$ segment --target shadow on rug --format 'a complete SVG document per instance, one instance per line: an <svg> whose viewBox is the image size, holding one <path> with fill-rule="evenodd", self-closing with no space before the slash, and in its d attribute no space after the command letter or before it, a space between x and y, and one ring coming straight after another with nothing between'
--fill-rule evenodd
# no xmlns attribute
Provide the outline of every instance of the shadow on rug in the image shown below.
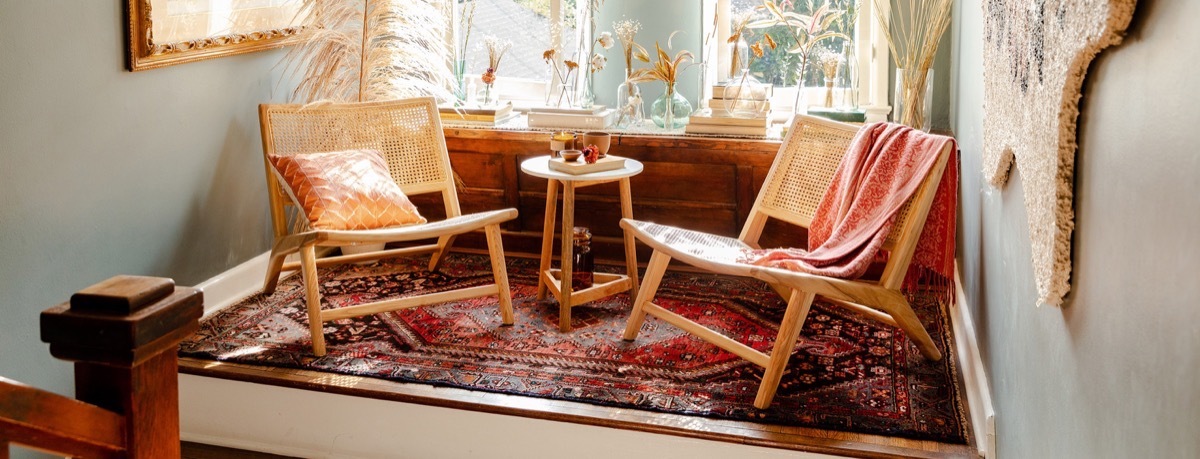
<svg viewBox="0 0 1200 459"><path fill-rule="evenodd" d="M631 301L625 293L572 309L573 332L559 333L556 301L536 301L536 260L508 259L517 324L502 327L494 297L329 322L325 327L329 355L319 358L312 356L300 276L285 279L272 296L254 295L216 313L203 322L199 331L181 344L180 355L226 361L304 369L656 411L913 438L963 444L966 440L965 412L960 403L947 317L931 296L918 296L913 306L947 359L929 363L901 331L818 301L814 304L772 406L762 411L752 406L763 370L650 316L634 343L621 340ZM763 283L753 280L667 272L656 303L764 351L773 342L785 302ZM424 260L390 260L364 266L345 265L322 271L325 308L492 282L488 258L455 253L438 274L423 270Z"/></svg>

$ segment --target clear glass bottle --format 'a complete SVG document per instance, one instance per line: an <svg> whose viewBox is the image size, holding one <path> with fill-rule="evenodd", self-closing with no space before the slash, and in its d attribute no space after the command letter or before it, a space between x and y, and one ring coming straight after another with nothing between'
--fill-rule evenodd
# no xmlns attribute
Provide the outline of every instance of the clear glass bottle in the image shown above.
<svg viewBox="0 0 1200 459"><path fill-rule="evenodd" d="M572 273L571 286L572 290L578 290L588 288L592 286L594 282L594 260L590 245L592 236L588 227L573 227L573 240Z"/></svg>
<svg viewBox="0 0 1200 459"><path fill-rule="evenodd" d="M617 127L639 126L645 117L643 99L642 101L640 90L637 84L629 81L629 76L627 71L627 79L617 87L617 108L620 110L617 122Z"/></svg>

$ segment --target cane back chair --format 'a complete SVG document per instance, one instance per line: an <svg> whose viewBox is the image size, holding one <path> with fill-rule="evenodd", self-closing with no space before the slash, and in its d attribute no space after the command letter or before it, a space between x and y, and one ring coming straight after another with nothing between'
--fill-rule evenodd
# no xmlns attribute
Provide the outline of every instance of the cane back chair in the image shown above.
<svg viewBox="0 0 1200 459"><path fill-rule="evenodd" d="M262 104L259 110L271 213L275 239L263 288L265 294L273 294L281 273L301 269L314 354L320 356L326 353L321 324L334 320L476 297L498 295L502 324L511 325L514 320L499 225L516 217L518 211L512 208L463 215L460 208L453 175L436 105L431 97L396 101L340 104L288 105ZM372 230L323 230L311 228L299 210L292 212L288 207L302 208L269 159L270 155L298 155L352 149L373 149L383 153L391 177L407 196L434 192L441 193L447 218L441 221ZM427 269L435 271L444 260L457 235L481 229L485 231L495 283L486 285L388 300L353 306L322 310L317 267L392 257L432 253ZM377 243L416 241L437 238L435 243L361 254L316 258L316 247ZM298 252L299 262L285 262L286 256Z"/></svg>
<svg viewBox="0 0 1200 459"><path fill-rule="evenodd" d="M744 249L760 248L758 242L769 217L807 228L843 156L857 132L858 126L798 115L781 147L739 237L731 238L625 218L620 225L654 250L646 271L624 334L626 340L635 340L648 313L766 369L754 403L757 408L766 408L772 400L812 303L817 295L836 305L848 308L887 324L901 328L927 358L938 361L942 356L903 294L899 291L952 148L948 146L940 152L937 162L910 199L902 208L883 246L890 254L879 281L840 279L777 268L753 265L739 261ZM787 300L787 308L772 349L765 353L663 308L652 302L671 258L719 274L756 278L765 281Z"/></svg>

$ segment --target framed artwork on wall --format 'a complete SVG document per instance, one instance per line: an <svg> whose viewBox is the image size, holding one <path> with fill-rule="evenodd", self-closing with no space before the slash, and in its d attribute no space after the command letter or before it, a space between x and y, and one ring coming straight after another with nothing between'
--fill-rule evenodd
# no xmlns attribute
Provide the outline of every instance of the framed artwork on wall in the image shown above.
<svg viewBox="0 0 1200 459"><path fill-rule="evenodd" d="M126 11L128 30L127 69L137 71L190 62L281 47L292 43L301 30L301 0L127 0Z"/></svg>

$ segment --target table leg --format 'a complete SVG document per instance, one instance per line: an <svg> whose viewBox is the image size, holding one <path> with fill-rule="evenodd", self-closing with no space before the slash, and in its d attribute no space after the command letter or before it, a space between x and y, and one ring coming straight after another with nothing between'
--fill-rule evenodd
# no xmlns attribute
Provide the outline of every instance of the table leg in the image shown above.
<svg viewBox="0 0 1200 459"><path fill-rule="evenodd" d="M561 332L569 332L571 328L572 285L573 245L574 209L575 187L573 182L568 181L563 183L563 210L561 239L562 239L561 264L561 294L559 298L560 316L559 325Z"/></svg>
<svg viewBox="0 0 1200 459"><path fill-rule="evenodd" d="M547 288L543 275L547 270L551 269L551 265L553 248L553 242L556 219L556 209L558 186L558 181L550 179L547 186L547 192L540 263L538 273L538 277L537 300L543 300L546 298Z"/></svg>
<svg viewBox="0 0 1200 459"><path fill-rule="evenodd" d="M634 234L629 230L624 230L624 236L625 256L627 272L631 282L630 297L632 302L637 296L639 287L638 268ZM630 179L628 178L622 178L619 182L621 206L621 212L622 218L633 218Z"/></svg>

